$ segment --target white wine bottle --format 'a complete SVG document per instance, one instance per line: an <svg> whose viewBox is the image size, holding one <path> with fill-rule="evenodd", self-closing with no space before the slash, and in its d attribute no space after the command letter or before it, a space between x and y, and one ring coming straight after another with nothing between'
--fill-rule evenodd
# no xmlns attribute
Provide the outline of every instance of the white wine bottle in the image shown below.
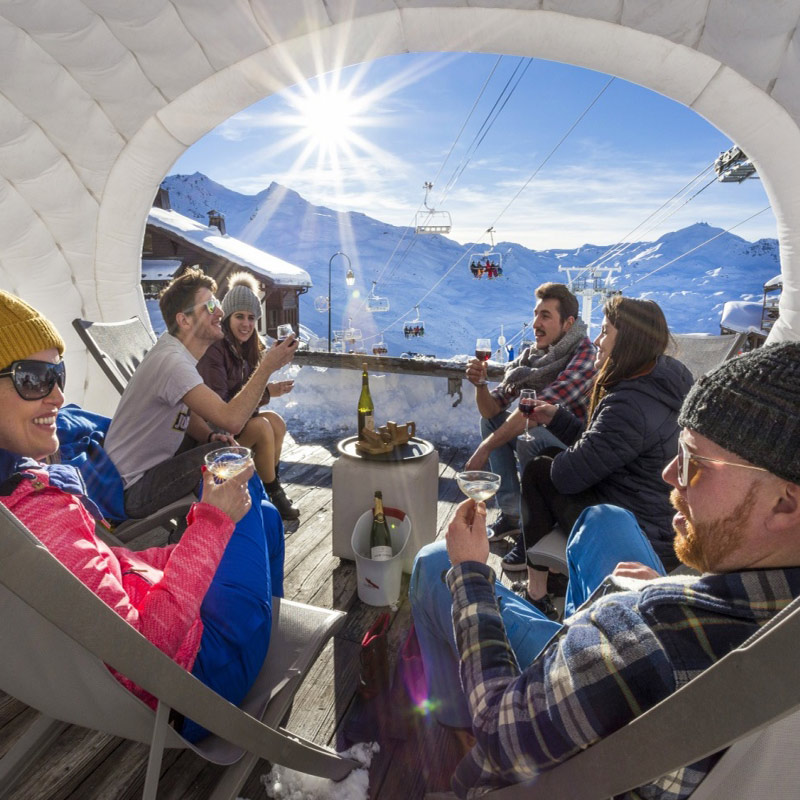
<svg viewBox="0 0 800 800"><path fill-rule="evenodd" d="M363 432L364 428L374 431L374 407L369 388L367 364L363 362L362 381L362 387L358 403L358 439L363 440Z"/></svg>
<svg viewBox="0 0 800 800"><path fill-rule="evenodd" d="M372 559L380 561L392 559L393 555L390 532L386 520L383 508L382 495L381 491L375 491L374 498L374 513L370 539L370 555Z"/></svg>

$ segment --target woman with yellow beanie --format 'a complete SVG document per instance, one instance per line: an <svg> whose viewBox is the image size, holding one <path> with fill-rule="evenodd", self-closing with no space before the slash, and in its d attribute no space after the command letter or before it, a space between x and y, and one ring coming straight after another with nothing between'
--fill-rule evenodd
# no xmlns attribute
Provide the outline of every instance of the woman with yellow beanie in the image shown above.
<svg viewBox="0 0 800 800"><path fill-rule="evenodd" d="M0 501L41 540L51 553L114 610L166 654L228 700L239 704L261 668L269 645L273 580L264 524L247 491L252 468L218 485L209 472L204 475L202 502L195 503L187 518L189 525L178 544L134 552L122 547L109 547L95 536L95 521L100 515L76 469L66 464L46 465L39 461L58 449L56 421L63 402L66 373L62 356L65 344L53 324L16 296L0 290L0 466ZM191 720L184 720L180 733L194 742L207 732ZM115 678L154 708L155 699L115 672Z"/></svg>

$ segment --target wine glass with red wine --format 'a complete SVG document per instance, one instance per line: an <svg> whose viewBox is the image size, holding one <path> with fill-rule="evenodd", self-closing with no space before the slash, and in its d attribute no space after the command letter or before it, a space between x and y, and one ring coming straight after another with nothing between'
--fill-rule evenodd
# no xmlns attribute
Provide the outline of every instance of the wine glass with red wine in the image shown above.
<svg viewBox="0 0 800 800"><path fill-rule="evenodd" d="M491 355L491 339L487 338L478 338L476 341L475 356L477 359L484 363L488 361ZM484 379L480 382L483 386L488 383L488 381Z"/></svg>
<svg viewBox="0 0 800 800"><path fill-rule="evenodd" d="M522 390L520 395L519 406L520 411L524 415L526 420L524 433L520 438L525 441L529 441L533 439L529 432L529 419L535 408L537 396L535 390Z"/></svg>

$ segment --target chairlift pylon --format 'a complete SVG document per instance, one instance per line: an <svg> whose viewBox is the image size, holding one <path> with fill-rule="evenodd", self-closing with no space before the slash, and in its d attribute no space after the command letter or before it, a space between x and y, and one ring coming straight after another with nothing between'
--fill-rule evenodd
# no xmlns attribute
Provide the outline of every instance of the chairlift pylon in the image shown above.
<svg viewBox="0 0 800 800"><path fill-rule="evenodd" d="M419 318L419 306L415 306L416 315L415 319L404 323L404 328L403 330L405 338L415 338L424 336L425 334L424 322Z"/></svg>
<svg viewBox="0 0 800 800"><path fill-rule="evenodd" d="M429 206L428 201L429 192L433 187L433 183L426 182L422 185L425 190L425 198L423 202L425 209L424 211L418 211L416 215L415 230L416 234L446 234L451 232L451 218L449 212L445 211L439 211Z"/></svg>
<svg viewBox="0 0 800 800"><path fill-rule="evenodd" d="M372 287L366 302L367 308L370 312L388 312L390 309L389 299L385 297L381 297L376 294L376 281L372 281Z"/></svg>
<svg viewBox="0 0 800 800"><path fill-rule="evenodd" d="M484 275L489 279L493 279L501 276L503 272L502 261L502 254L494 250L494 228L490 227L486 232L490 234L491 240L491 249L481 254L477 254L471 258L470 265L470 270L474 278L481 279Z"/></svg>
<svg viewBox="0 0 800 800"><path fill-rule="evenodd" d="M727 151L721 153L714 163L714 168L719 182L741 182L756 175L756 170L753 164L740 147L735 145Z"/></svg>

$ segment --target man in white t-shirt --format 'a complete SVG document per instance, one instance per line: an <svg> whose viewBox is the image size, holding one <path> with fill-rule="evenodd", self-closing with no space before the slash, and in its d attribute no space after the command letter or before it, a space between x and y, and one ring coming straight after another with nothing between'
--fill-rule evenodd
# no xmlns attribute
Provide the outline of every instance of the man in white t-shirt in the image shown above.
<svg viewBox="0 0 800 800"><path fill-rule="evenodd" d="M293 335L268 350L249 380L227 403L205 384L195 365L212 343L222 338L222 308L214 295L216 282L197 268L190 268L170 283L158 300L167 329L136 370L124 392L106 437L105 448L123 478L126 514L133 518L144 517L191 492L199 484L204 455L224 442L235 444L234 435L240 431L260 402L270 375L292 359L298 343ZM185 437L203 444L186 448ZM231 434L214 433L208 423Z"/></svg>

